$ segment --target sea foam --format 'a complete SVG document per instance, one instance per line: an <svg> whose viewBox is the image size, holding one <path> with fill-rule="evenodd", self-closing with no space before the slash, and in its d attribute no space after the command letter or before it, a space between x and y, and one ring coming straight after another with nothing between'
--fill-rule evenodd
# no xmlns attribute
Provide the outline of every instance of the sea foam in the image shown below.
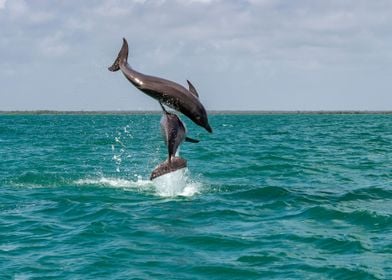
<svg viewBox="0 0 392 280"><path fill-rule="evenodd" d="M195 182L190 179L189 172L188 168L183 168L173 172L169 173L156 178L152 181L155 187L157 194L163 197L185 196L187 197L192 196L200 192L201 185L199 182Z"/></svg>
<svg viewBox="0 0 392 280"><path fill-rule="evenodd" d="M151 191L155 194L162 197L173 197L180 196L189 197L199 193L202 185L200 182L193 181L190 176L188 168L184 168L173 172L169 173L156 178L153 181L145 179L140 176L136 175L137 179L131 180L120 178L109 178L105 177L80 179L74 182L78 185L95 185L107 187L120 188L127 190L132 190Z"/></svg>

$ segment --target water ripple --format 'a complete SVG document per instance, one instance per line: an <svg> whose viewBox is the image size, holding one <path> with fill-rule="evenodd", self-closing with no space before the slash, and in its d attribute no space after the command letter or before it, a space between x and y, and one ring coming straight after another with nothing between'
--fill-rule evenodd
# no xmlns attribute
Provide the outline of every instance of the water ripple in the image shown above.
<svg viewBox="0 0 392 280"><path fill-rule="evenodd" d="M162 181L151 182L147 179L155 166L165 158L166 150L159 136L159 115L31 116L0 116L0 192L0 279L234 279L392 279L392 190L391 157L392 123L389 115L295 115L211 115L211 121L215 133L209 136L185 119L192 136L202 140L198 145L182 144L181 155L188 160L188 169Z"/></svg>

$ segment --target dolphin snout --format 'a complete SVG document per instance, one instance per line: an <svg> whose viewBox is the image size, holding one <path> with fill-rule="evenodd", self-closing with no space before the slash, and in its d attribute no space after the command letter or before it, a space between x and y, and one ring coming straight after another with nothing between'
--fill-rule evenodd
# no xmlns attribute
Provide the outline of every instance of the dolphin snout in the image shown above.
<svg viewBox="0 0 392 280"><path fill-rule="evenodd" d="M212 133L212 129L210 125L208 123L205 125L205 129L210 133Z"/></svg>

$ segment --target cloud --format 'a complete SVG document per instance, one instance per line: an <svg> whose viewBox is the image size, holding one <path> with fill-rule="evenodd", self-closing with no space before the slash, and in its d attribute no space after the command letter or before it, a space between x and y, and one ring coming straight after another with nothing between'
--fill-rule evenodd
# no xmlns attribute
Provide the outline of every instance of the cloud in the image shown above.
<svg viewBox="0 0 392 280"><path fill-rule="evenodd" d="M0 0L0 9L3 9L5 6L6 0Z"/></svg>
<svg viewBox="0 0 392 280"><path fill-rule="evenodd" d="M57 33L46 37L41 40L38 45L39 46L39 50L45 55L52 56L60 56L65 55L68 50L69 50L69 46L64 42L64 38L63 33L59 32Z"/></svg>
<svg viewBox="0 0 392 280"><path fill-rule="evenodd" d="M19 73L19 76L39 80L42 73L28 73L26 66L38 69L52 69L46 74L50 87L51 80L62 81L56 74L56 66L61 64L61 71L75 83L66 82L58 90L63 94L74 92L98 102L97 107L116 103L107 99L106 91L116 87L115 94L129 91L129 85L119 77L107 72L106 66L112 62L121 44L121 38L126 37L131 45L130 61L134 67L148 73L180 81L192 77L204 92L214 92L204 95L208 107L223 108L247 107L245 101L238 100L238 92L252 100L252 106L258 106L262 109L277 106L279 99L287 100L281 104L295 103L294 97L283 92L297 91L296 99L310 95L310 88L305 87L310 80L319 82L319 97L329 91L343 92L344 77L353 83L351 90L367 96L360 84L373 83L374 79L363 79L370 73L380 73L388 69L392 59L392 39L389 35L392 25L392 19L389 14L392 7L392 2L387 0L374 1L334 0L325 2L321 1L246 0L242 1L226 0L168 0L152 1L138 0L128 1L124 0L68 1L48 1L0 0L0 66L7 67L7 75L0 77L1 82L12 84L10 73ZM142 95L132 96L132 107L147 107L152 105ZM18 91L35 90L30 85L20 85ZM309 108L318 102L303 99ZM378 83L385 84L384 75L379 75ZM124 109L130 108L122 102L117 105ZM268 98L256 95L257 91L263 92ZM79 106L70 101L67 107Z"/></svg>
<svg viewBox="0 0 392 280"><path fill-rule="evenodd" d="M28 7L27 6L26 2L22 0L16 0L12 1L8 1L6 7L10 14L11 18L18 18L22 17L27 14Z"/></svg>

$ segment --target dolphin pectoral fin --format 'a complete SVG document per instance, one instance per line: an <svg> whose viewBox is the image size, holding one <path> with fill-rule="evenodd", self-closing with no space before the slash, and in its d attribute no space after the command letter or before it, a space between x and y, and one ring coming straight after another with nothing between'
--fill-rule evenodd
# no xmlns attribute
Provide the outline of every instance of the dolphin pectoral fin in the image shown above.
<svg viewBox="0 0 392 280"><path fill-rule="evenodd" d="M186 167L187 163L185 159L178 157L173 157L170 162L166 161L158 165L153 171L150 177L150 181L158 177L175 171Z"/></svg>
<svg viewBox="0 0 392 280"><path fill-rule="evenodd" d="M189 80L187 80L188 86L189 86L189 90L195 97L199 98L199 96L195 88Z"/></svg>
<svg viewBox="0 0 392 280"><path fill-rule="evenodd" d="M185 140L187 142L193 143L197 143L201 141L199 140L188 137L186 137Z"/></svg>
<svg viewBox="0 0 392 280"><path fill-rule="evenodd" d="M164 113L168 113L167 112L165 108L161 102L160 100L159 103Z"/></svg>
<svg viewBox="0 0 392 280"><path fill-rule="evenodd" d="M128 55L128 44L125 38L123 38L123 43L119 53L118 54L118 55L112 66L108 67L108 70L114 72L118 71L120 68L120 64L124 64L127 63Z"/></svg>

